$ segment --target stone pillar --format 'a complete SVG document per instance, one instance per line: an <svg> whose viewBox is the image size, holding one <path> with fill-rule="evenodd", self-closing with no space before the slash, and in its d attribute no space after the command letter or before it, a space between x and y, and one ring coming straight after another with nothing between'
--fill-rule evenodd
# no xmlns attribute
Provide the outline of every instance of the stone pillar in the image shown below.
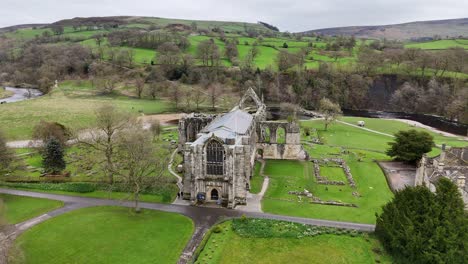
<svg viewBox="0 0 468 264"><path fill-rule="evenodd" d="M457 182L457 186L462 189L466 188L465 187L466 181L466 177L464 175L460 175L459 177L458 175Z"/></svg>
<svg viewBox="0 0 468 264"><path fill-rule="evenodd" d="M277 143L277 128L270 128L270 142L268 143L273 144Z"/></svg>

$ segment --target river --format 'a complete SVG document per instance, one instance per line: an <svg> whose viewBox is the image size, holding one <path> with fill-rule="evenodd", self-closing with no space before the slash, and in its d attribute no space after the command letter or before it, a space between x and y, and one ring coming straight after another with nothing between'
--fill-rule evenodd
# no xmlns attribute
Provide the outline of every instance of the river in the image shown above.
<svg viewBox="0 0 468 264"><path fill-rule="evenodd" d="M0 99L0 103L10 103L22 101L32 99L40 96L44 94L37 89L17 88L9 87L5 87L5 90L10 91L14 93L14 95L10 97L2 99Z"/></svg>

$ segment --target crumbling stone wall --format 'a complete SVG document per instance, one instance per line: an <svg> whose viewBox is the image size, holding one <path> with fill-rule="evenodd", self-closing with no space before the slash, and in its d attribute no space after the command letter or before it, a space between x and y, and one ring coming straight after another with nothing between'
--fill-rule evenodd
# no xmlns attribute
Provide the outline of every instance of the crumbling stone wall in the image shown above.
<svg viewBox="0 0 468 264"><path fill-rule="evenodd" d="M415 185L425 185L429 187L431 191L435 191L435 184L440 177L444 177L449 179L457 185L465 204L465 209L468 210L468 183L467 179L468 175L468 148L452 148L446 151L443 146L443 152L437 157L433 158L428 158L425 154L420 161L416 172Z"/></svg>
<svg viewBox="0 0 468 264"><path fill-rule="evenodd" d="M300 129L299 124L295 122L275 121L261 121L257 127L257 136L258 140L256 148L261 150L264 159L280 159L303 160L308 158L308 155L303 148L300 142ZM278 131L283 128L285 132L285 143L278 143ZM267 129L270 130L269 141L266 133Z"/></svg>
<svg viewBox="0 0 468 264"><path fill-rule="evenodd" d="M216 117L216 115L206 114L194 113L190 113L192 114L186 115L179 120L178 128L179 140L179 150L182 150L184 143L195 141L199 132L209 123Z"/></svg>

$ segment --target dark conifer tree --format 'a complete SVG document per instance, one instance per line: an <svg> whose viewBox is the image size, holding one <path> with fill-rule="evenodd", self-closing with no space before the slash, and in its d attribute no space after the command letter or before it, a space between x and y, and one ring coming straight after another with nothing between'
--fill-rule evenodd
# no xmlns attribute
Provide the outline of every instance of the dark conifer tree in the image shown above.
<svg viewBox="0 0 468 264"><path fill-rule="evenodd" d="M44 151L42 156L43 158L43 165L46 173L57 174L65 169L66 165L64 158L64 153L63 148L59 141L54 138L50 138L46 143Z"/></svg>

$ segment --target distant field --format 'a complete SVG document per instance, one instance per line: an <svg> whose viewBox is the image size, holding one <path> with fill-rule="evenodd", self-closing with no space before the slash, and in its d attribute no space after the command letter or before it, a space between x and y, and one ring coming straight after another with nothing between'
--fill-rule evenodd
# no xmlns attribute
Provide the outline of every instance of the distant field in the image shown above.
<svg viewBox="0 0 468 264"><path fill-rule="evenodd" d="M457 39L453 40L452 39L448 40L441 40L425 42L415 43L410 43L405 45L405 48L418 48L432 50L440 50L447 49L451 47L461 47L465 49L468 49L468 39Z"/></svg>
<svg viewBox="0 0 468 264"><path fill-rule="evenodd" d="M89 87L83 87L62 85L61 88L55 91L50 95L27 101L13 103L0 105L0 126L9 140L14 140L27 139L31 138L32 130L35 124L42 120L58 122L66 126L77 129L89 127L93 121L95 110L104 104L109 103L115 105L124 111L137 114L140 113L152 114L170 111L172 108L169 102L160 100L138 99L120 95L110 96L100 96L89 92Z"/></svg>

